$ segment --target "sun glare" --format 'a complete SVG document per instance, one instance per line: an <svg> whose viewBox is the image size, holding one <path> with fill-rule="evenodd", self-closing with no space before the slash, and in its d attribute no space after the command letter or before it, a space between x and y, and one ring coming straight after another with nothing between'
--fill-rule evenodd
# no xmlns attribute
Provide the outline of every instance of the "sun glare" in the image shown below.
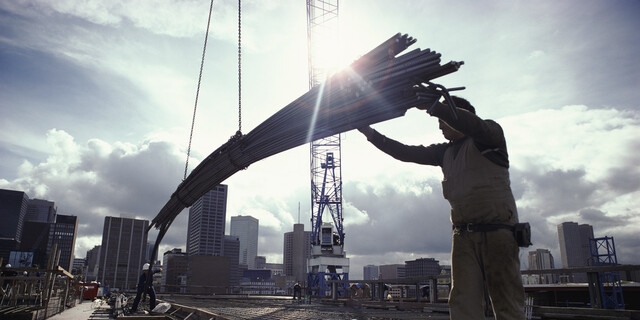
<svg viewBox="0 0 640 320"><path fill-rule="evenodd" d="M310 48L312 57L313 69L322 70L325 75L330 75L345 68L352 63L354 59L346 54L349 50L343 46L345 44L340 42L336 31L332 34L328 33L320 33L316 34Z"/></svg>

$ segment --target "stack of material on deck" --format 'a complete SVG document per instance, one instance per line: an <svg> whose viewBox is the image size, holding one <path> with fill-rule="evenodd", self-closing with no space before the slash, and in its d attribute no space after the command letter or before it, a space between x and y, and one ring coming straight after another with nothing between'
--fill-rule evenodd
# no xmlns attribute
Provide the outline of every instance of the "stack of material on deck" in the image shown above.
<svg viewBox="0 0 640 320"><path fill-rule="evenodd" d="M395 57L417 41L407 35L397 34L392 37L353 63L350 67L328 79L325 83L315 87L273 115L246 135L237 134L202 161L178 187L169 200L153 220L149 228L155 227L160 230L156 247L174 219L183 209L192 205L197 199L235 173L262 159L309 142L368 125L403 116L410 107L429 106L440 98L440 94L432 87L418 86L423 83L458 70L462 62L451 62L440 65L440 54L433 51L416 49L401 56Z"/></svg>

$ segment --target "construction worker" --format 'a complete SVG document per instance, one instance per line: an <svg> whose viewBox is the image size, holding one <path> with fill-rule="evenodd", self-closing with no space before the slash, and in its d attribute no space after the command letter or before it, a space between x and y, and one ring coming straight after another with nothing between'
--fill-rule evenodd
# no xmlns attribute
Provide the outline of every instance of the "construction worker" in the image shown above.
<svg viewBox="0 0 640 320"><path fill-rule="evenodd" d="M297 282L294 284L293 291L294 291L293 298L295 300L297 296L298 300L302 300L302 289L301 285Z"/></svg>
<svg viewBox="0 0 640 320"><path fill-rule="evenodd" d="M131 313L135 313L143 293L146 286L147 278L152 277L154 273L161 272L163 269L159 269L152 272L150 270L150 263L145 263L142 268L143 271L139 278L137 289L137 293L135 298L131 309ZM154 309L156 305L156 298L155 291L151 280L149 285L146 290L146 293L149 297L149 302L150 310Z"/></svg>
<svg viewBox="0 0 640 320"><path fill-rule="evenodd" d="M515 201L511 190L508 170L509 164L504 134L499 124L494 121L481 119L475 113L475 109L467 100L452 96L457 112L457 119L447 103L438 102L426 112L439 119L439 127L443 135L449 142L422 146L409 146L388 138L368 126L359 129L375 147L399 160L441 167L444 175L442 186L444 197L450 202L453 227L451 262L452 266L452 286L449 301L451 319L485 319L484 304L485 285L491 300L496 319L524 319L524 292L520 274L519 249L512 230L518 219Z"/></svg>
<svg viewBox="0 0 640 320"><path fill-rule="evenodd" d="M13 281L12 279L4 279L1 289L2 293L2 295L10 295L11 293L11 289ZM17 276L17 272L10 269L12 268L11 264L6 264L4 270L3 270L1 275L3 278L6 277L8 278Z"/></svg>

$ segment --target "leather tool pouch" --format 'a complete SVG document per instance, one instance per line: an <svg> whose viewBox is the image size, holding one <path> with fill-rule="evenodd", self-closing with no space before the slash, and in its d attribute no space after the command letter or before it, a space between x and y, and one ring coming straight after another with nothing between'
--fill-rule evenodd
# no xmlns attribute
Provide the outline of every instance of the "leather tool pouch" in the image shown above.
<svg viewBox="0 0 640 320"><path fill-rule="evenodd" d="M528 247L532 245L531 238L531 232L529 223L525 222L526 223L519 223L515 224L513 231L518 245L520 247Z"/></svg>

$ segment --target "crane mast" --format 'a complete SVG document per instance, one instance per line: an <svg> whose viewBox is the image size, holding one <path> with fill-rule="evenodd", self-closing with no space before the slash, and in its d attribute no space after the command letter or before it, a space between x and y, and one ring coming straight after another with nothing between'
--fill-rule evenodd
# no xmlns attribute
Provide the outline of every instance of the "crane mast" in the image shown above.
<svg viewBox="0 0 640 320"><path fill-rule="evenodd" d="M311 166L311 211L312 244L311 257L307 263L308 269L307 286L310 290L312 295L325 296L331 293L328 280L348 280L349 261L344 250L344 235L342 211L341 145L341 138L338 134L311 142L310 150ZM319 85L324 86L323 82L336 66L335 59L337 55L339 0L307 0L307 27L309 79L309 89ZM345 284L341 291L347 290ZM311 124L313 129L315 116Z"/></svg>

